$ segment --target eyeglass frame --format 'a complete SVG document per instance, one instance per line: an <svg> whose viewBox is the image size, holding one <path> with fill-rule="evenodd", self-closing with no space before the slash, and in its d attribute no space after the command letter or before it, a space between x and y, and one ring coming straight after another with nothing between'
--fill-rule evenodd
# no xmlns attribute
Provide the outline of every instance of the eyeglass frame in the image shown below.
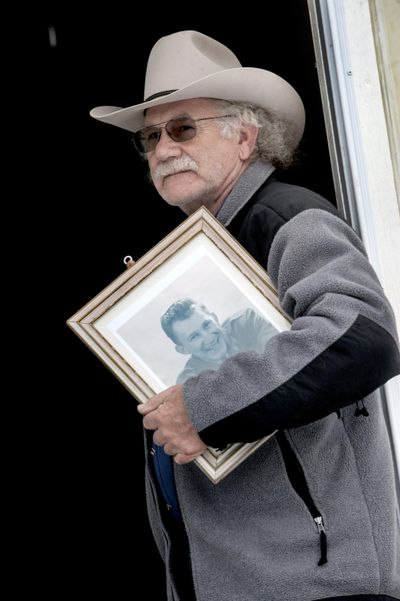
<svg viewBox="0 0 400 601"><path fill-rule="evenodd" d="M147 126L135 132L132 139L135 147L139 154L144 155L154 151L161 138L162 129L164 129L170 138L177 143L184 143L195 138L197 134L197 127L194 127L195 131L194 135L186 140L175 140L167 128L171 122L182 120L182 121L187 120L195 124L199 121L228 118L235 116L231 114L209 117L194 119L189 116L176 117L157 124ZM154 127L158 137L154 147L150 150L145 151L141 138L139 138L142 131L154 129Z"/></svg>

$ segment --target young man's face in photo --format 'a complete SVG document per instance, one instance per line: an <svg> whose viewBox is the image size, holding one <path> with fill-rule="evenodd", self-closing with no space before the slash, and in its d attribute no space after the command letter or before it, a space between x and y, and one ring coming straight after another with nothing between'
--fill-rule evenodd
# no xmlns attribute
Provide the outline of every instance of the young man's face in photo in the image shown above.
<svg viewBox="0 0 400 601"><path fill-rule="evenodd" d="M203 309L196 307L188 318L175 321L172 327L176 338L179 341L176 346L176 350L181 353L193 355L204 361L211 362L224 360L228 355L227 345L223 331L218 322L213 314L208 313Z"/></svg>

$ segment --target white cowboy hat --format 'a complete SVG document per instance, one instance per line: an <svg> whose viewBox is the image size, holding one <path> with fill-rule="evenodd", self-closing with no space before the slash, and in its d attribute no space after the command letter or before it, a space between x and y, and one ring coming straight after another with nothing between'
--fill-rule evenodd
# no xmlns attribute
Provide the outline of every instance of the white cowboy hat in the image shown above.
<svg viewBox="0 0 400 601"><path fill-rule="evenodd" d="M145 110L151 107L176 101L202 97L252 103L273 112L290 123L293 128L292 134L297 145L304 131L305 117L304 106L298 94L290 84L274 73L258 68L242 67L234 53L221 43L205 35L195 31L181 31L159 39L152 49L148 61L145 81L144 102L130 107L99 106L90 111L91 116L103 122L134 132L144 127Z"/></svg>

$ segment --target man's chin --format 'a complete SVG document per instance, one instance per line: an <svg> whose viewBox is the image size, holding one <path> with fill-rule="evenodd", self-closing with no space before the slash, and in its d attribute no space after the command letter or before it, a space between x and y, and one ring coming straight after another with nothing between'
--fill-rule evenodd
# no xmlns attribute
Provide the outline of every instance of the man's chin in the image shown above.
<svg viewBox="0 0 400 601"><path fill-rule="evenodd" d="M213 351L209 351L206 356L206 360L210 362L219 362L224 361L227 357L226 349L224 348L215 348L217 349L213 349Z"/></svg>
<svg viewBox="0 0 400 601"><path fill-rule="evenodd" d="M171 206L175 206L180 208L188 215L192 213L202 206L206 204L204 201L204 196L201 194L185 194L179 193L175 194L169 191L163 189L160 193L164 201Z"/></svg>

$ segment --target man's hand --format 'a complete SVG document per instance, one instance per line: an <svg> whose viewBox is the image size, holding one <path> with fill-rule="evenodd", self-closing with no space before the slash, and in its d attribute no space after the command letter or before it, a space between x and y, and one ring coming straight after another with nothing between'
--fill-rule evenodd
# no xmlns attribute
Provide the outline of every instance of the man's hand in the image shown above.
<svg viewBox="0 0 400 601"><path fill-rule="evenodd" d="M146 429L155 430L153 437L155 444L163 446L166 453L173 456L176 464L185 464L190 462L205 451L207 447L200 438L193 425L184 404L183 386L179 384L169 388L161 393L156 395L143 404L138 406L138 410L144 417L143 424Z"/></svg>

